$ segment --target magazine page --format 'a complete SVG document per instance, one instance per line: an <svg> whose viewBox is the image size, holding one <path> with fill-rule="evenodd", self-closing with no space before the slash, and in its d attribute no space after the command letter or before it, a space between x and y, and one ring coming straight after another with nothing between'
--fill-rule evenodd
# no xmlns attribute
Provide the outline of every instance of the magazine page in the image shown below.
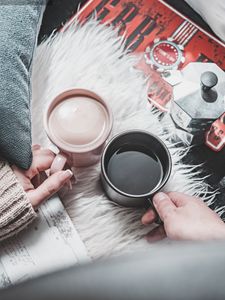
<svg viewBox="0 0 225 300"><path fill-rule="evenodd" d="M10 285L21 282L25 280L63 268L89 261L86 249L78 233L74 227L69 217L58 196L56 195L42 205L39 209L39 215L36 221L17 236L0 243L0 288L4 288Z"/></svg>
<svg viewBox="0 0 225 300"><path fill-rule="evenodd" d="M213 35L207 32L172 7L163 0L120 0L116 1L106 0L89 0L79 11L76 15L69 20L61 30L65 30L77 19L82 23L92 18L117 30L118 34L125 38L124 45L128 51L137 57L137 63L135 67L142 71L148 85L148 96L149 106L155 108L162 113L161 115L166 128L170 127L173 132L173 140L178 140L186 145L197 144L205 144L215 152L221 151L225 146L225 124L223 99L224 95L225 44ZM198 97L200 90L204 90L207 76L215 79L214 84L209 87L212 91ZM202 113L194 117L191 108L195 111L200 106ZM209 93L218 95L218 105L213 105L216 96L211 97ZM210 97L211 105L207 105L208 101ZM194 102L193 95L197 96Z"/></svg>

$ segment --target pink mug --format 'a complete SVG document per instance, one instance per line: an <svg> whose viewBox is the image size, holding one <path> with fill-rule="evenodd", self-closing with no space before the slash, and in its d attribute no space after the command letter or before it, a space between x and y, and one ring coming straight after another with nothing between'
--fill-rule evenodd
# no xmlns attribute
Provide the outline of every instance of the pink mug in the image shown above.
<svg viewBox="0 0 225 300"><path fill-rule="evenodd" d="M71 167L84 167L92 165L99 161L106 141L112 129L113 119L112 113L109 107L101 97L91 91L83 89L71 89L57 96L49 105L44 116L44 127L49 139L59 148L59 154L55 157L50 170L52 174L63 169L66 163Z"/></svg>

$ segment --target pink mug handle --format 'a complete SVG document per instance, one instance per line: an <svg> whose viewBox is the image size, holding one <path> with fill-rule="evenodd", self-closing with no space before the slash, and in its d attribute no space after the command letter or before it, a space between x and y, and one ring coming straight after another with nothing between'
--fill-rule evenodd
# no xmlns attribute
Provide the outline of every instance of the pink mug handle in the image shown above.
<svg viewBox="0 0 225 300"><path fill-rule="evenodd" d="M50 174L53 174L64 169L66 162L67 164L68 159L66 155L61 152L59 154L58 153L52 163L50 170ZM69 188L72 189L72 184L70 180L68 183Z"/></svg>

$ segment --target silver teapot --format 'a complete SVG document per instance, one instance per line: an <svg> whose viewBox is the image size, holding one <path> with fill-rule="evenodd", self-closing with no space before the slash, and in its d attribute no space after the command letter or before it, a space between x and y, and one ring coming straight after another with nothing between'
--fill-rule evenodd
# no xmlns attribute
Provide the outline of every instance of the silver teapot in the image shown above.
<svg viewBox="0 0 225 300"><path fill-rule="evenodd" d="M190 63L181 71L179 75L180 80L176 82L172 77L168 80L175 82L173 89L173 100L171 104L170 111L171 118L178 131L176 132L182 131L188 135L188 140L191 141L195 138L196 142L203 142L205 133L210 127L212 123L222 115L225 111L225 75L223 70L213 63Z"/></svg>

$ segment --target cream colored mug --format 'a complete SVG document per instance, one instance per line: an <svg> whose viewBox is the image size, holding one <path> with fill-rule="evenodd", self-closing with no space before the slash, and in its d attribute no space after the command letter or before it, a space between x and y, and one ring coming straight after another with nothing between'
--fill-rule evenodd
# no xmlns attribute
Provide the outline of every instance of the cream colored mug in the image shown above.
<svg viewBox="0 0 225 300"><path fill-rule="evenodd" d="M99 161L106 141L110 134L113 123L113 118L111 110L109 107L101 97L91 91L83 89L71 89L57 96L49 105L44 115L44 127L47 134L52 143L58 147L59 153L54 160L51 167L51 174L63 169L66 163L71 167L86 167L94 164Z"/></svg>

